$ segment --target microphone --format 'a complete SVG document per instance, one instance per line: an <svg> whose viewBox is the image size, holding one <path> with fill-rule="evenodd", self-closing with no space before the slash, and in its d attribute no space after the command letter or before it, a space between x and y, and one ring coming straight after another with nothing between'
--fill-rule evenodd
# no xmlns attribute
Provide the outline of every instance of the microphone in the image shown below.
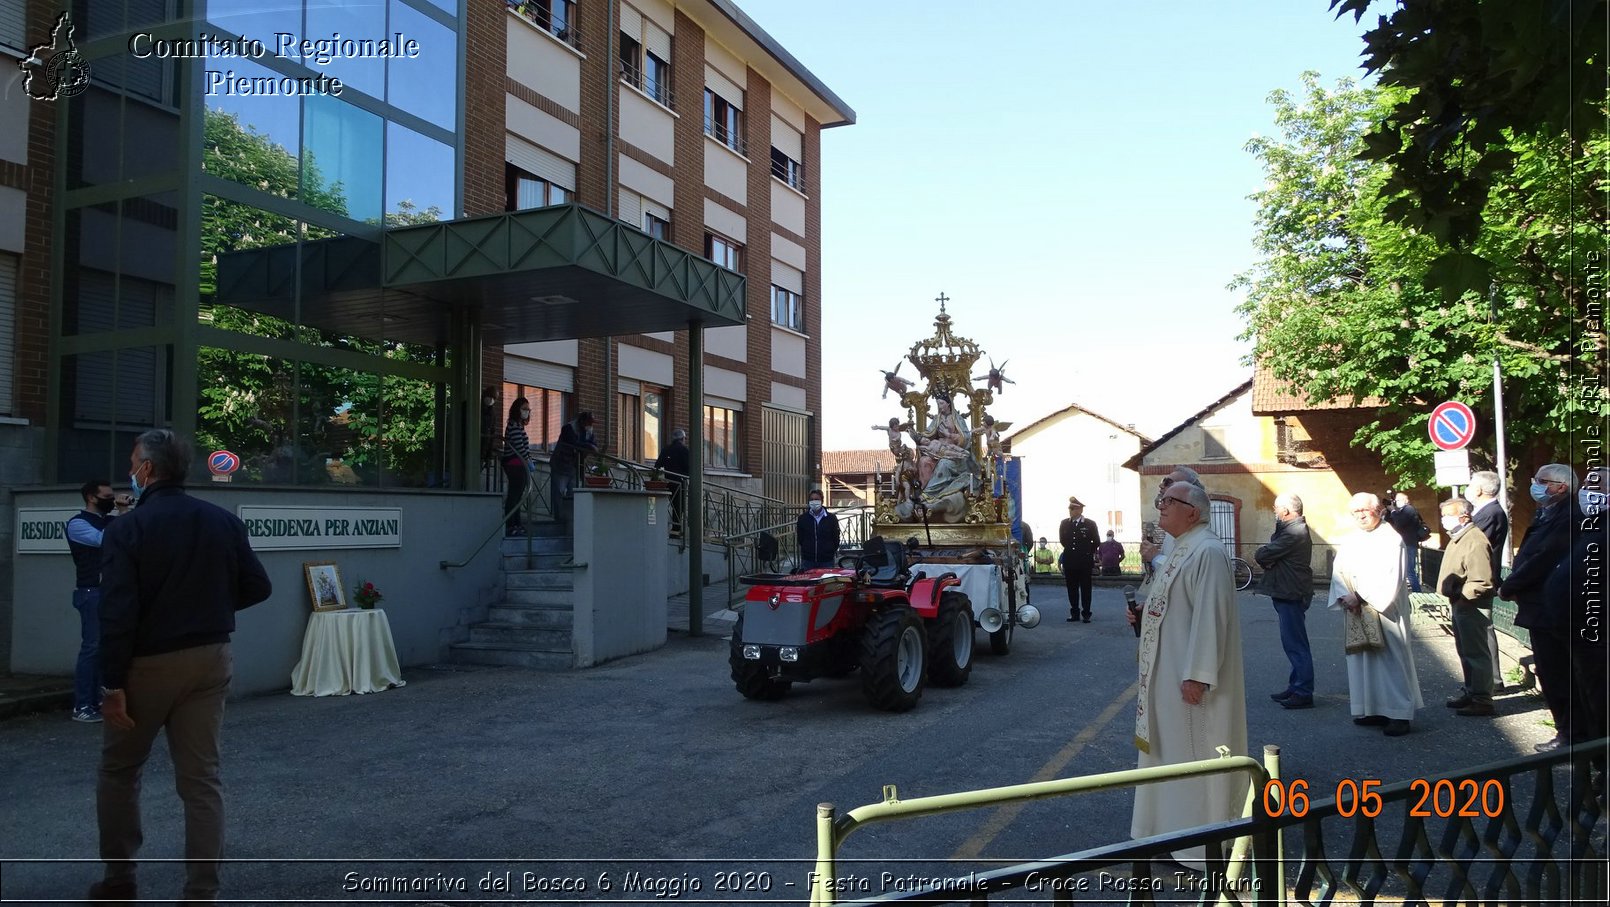
<svg viewBox="0 0 1610 907"><path fill-rule="evenodd" d="M1136 618L1133 628L1137 639L1141 634L1141 627L1140 606L1136 598L1136 590L1134 586L1125 585L1122 590L1126 603L1127 608Z"/></svg>

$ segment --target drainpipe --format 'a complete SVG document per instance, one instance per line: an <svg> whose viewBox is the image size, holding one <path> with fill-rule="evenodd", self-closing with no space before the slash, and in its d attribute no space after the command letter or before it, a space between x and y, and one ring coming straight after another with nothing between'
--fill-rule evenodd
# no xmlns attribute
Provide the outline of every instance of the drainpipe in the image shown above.
<svg viewBox="0 0 1610 907"><path fill-rule="evenodd" d="M702 322L690 320L688 326L689 365L688 422L690 465L684 526L688 543L689 611L688 616L689 636L702 636L702 606L703 579L702 562L704 523L703 516L704 430L702 416L704 389L704 378L702 368L704 338Z"/></svg>

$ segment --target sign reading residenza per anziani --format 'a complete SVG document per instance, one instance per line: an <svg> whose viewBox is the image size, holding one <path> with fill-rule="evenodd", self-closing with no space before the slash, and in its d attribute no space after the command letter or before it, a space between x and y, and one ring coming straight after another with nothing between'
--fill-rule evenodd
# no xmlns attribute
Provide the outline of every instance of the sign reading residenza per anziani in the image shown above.
<svg viewBox="0 0 1610 907"><path fill-rule="evenodd" d="M237 513L246 526L254 550L278 550L400 547L401 510L397 508L356 508L239 506ZM16 553L21 554L69 554L64 523L81 511L76 508L19 508L16 512Z"/></svg>
<svg viewBox="0 0 1610 907"><path fill-rule="evenodd" d="M395 508L274 507L242 505L236 511L246 526L252 547L257 550L278 550L400 547L401 509Z"/></svg>

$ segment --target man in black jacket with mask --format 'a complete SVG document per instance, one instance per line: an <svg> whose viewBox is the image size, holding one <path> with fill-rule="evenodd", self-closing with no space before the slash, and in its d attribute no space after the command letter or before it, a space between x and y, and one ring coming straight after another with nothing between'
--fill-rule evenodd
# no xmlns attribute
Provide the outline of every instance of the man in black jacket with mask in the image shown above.
<svg viewBox="0 0 1610 907"><path fill-rule="evenodd" d="M1544 753L1572 742L1570 646L1567 615L1550 607L1545 594L1545 581L1569 551L1571 523L1575 509L1576 475L1568 464L1548 464L1537 469L1529 490L1540 506L1514 557L1512 571L1499 588L1498 598L1517 603L1515 624L1529 630L1535 669L1544 700L1555 720L1555 737L1533 748Z"/></svg>
<svg viewBox="0 0 1610 907"><path fill-rule="evenodd" d="M90 889L89 900L133 900L137 895L134 859L142 841L139 800L141 774L158 731L165 732L174 767L176 788L184 804L186 876L183 898L205 903L217 899L224 826L222 787L219 775L219 737L233 666L228 642L235 627L235 612L269 597L272 583L250 547L244 524L230 512L187 495L182 484L190 464L190 446L169 430L157 429L140 434L130 458L130 480L138 503L134 512L110 523L102 537L101 611L104 736L97 791L100 855L106 866L105 878Z"/></svg>
<svg viewBox="0 0 1610 907"><path fill-rule="evenodd" d="M1270 696L1288 710L1313 708L1314 668L1305 619L1313 594L1312 540L1303 515L1303 503L1297 495L1288 493L1277 496L1274 503L1276 526L1270 541L1255 552L1254 559L1264 571L1258 589L1258 593L1270 596L1278 618L1282 646L1291 665L1287 688Z"/></svg>

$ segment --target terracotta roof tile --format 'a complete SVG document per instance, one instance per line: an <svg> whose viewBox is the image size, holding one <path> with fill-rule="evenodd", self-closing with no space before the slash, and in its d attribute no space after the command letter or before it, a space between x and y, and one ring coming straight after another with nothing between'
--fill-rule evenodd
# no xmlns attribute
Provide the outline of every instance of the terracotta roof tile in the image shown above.
<svg viewBox="0 0 1610 907"><path fill-rule="evenodd" d="M870 474L880 471L886 474L892 472L895 466L895 458L887 448L877 449L829 451L822 452L822 465L824 475L837 475Z"/></svg>
<svg viewBox="0 0 1610 907"><path fill-rule="evenodd" d="M1340 397L1317 403L1308 403L1301 393L1293 389L1289 383L1278 380L1266 369L1259 367L1254 372L1252 407L1254 415L1277 415L1310 411L1384 407L1385 402L1379 398L1371 397L1355 402L1351 397Z"/></svg>

